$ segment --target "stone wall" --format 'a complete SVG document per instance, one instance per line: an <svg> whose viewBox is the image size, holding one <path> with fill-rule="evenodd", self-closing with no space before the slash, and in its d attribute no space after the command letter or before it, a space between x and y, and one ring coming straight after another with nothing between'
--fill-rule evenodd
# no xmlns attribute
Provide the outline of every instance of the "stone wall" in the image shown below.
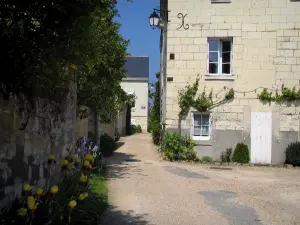
<svg viewBox="0 0 300 225"><path fill-rule="evenodd" d="M55 104L46 100L40 99L36 99L33 103L35 107L31 107L29 103L19 98L11 97L9 101L1 100L0 107L0 172L1 176L0 185L0 208L5 205L16 196L20 196L24 182L28 182L34 185L43 185L47 172L46 164L49 154L54 154L58 160L65 156L67 152L75 149L75 144L76 100L76 87L72 86L68 94L60 104Z"/></svg>
<svg viewBox="0 0 300 225"><path fill-rule="evenodd" d="M225 141L230 142L242 141L250 143L251 112L272 112L273 117L272 162L277 163L282 163L284 159L284 149L288 142L298 140L300 107L298 103L265 104L257 99L257 95L262 92L263 87L272 89L274 94L276 89L281 90L281 85L299 88L300 80L300 2L285 0L233 0L227 4L212 4L210 0L189 0L185 1L175 0L168 0L169 17L167 51L167 77L172 77L173 81L167 83L166 118L166 125L169 130L176 129L178 125L178 114L180 110L178 104L178 91L186 86L186 84L194 82L198 74L200 78L199 88L201 92L205 86L208 93L213 88L213 98L215 102L223 99L227 91L232 88L236 91L234 100L218 106L212 109L213 117L211 144L203 144L204 148L210 147L212 152L217 150L215 156L219 155L219 148L226 149ZM207 74L208 38L232 38L232 76L218 76L212 77ZM190 132L191 127L190 114L182 124L184 132ZM180 28L182 20L177 17L179 13L186 14L184 23L189 25L188 29ZM170 59L170 53L174 54L174 60Z"/></svg>

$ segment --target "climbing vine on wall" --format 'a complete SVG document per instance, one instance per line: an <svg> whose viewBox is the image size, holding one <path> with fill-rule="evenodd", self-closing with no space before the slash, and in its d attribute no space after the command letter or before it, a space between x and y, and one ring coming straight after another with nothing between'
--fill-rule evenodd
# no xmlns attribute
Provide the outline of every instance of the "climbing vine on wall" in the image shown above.
<svg viewBox="0 0 300 225"><path fill-rule="evenodd" d="M234 98L234 90L230 89L226 94L223 100L216 102L213 101L212 96L212 91L210 91L207 95L205 88L201 94L197 96L198 89L199 85L199 78L197 78L195 82L191 85L188 85L183 89L179 91L179 103L180 111L179 116L182 118L188 115L190 108L192 107L196 109L200 112L204 112L215 105L216 105L221 102L229 100Z"/></svg>
<svg viewBox="0 0 300 225"><path fill-rule="evenodd" d="M278 91L276 91L275 96L273 94L271 90L269 93L268 89L264 88L262 92L259 95L258 93L258 98L263 101L274 101L279 103L285 101L289 101L300 100L300 88L297 92L295 87L291 89L284 86L284 84L282 84L281 90L281 94L278 93Z"/></svg>

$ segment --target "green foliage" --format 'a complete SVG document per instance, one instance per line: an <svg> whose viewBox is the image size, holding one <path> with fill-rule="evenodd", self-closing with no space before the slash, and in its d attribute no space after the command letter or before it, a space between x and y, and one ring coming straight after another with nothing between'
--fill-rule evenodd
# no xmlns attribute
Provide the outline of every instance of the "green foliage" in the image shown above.
<svg viewBox="0 0 300 225"><path fill-rule="evenodd" d="M161 137L161 130L160 111L160 80L159 82L160 74L158 73L156 74L157 80L154 85L155 87L155 91L153 97L154 97L153 104L153 108L151 109L150 116L150 129L152 136L153 143L156 145L159 145L161 141L160 139Z"/></svg>
<svg viewBox="0 0 300 225"><path fill-rule="evenodd" d="M192 106L193 107L196 109L200 112L204 112L213 105L212 96L212 92L207 96L205 92L205 89L200 96L199 96L193 101Z"/></svg>
<svg viewBox="0 0 300 225"><path fill-rule="evenodd" d="M235 98L234 97L235 92L234 91L232 87L227 93L226 92L225 99L228 100Z"/></svg>
<svg viewBox="0 0 300 225"><path fill-rule="evenodd" d="M136 132L138 133L142 133L142 127L139 125L137 125L136 128Z"/></svg>
<svg viewBox="0 0 300 225"><path fill-rule="evenodd" d="M115 131L114 138L115 136L115 142L118 142L120 139L120 135L118 131Z"/></svg>
<svg viewBox="0 0 300 225"><path fill-rule="evenodd" d="M232 160L234 162L245 164L245 163L249 163L250 159L250 153L247 145L246 145L242 143L238 143L233 153Z"/></svg>
<svg viewBox="0 0 300 225"><path fill-rule="evenodd" d="M285 163L288 164L292 164L294 166L300 166L300 142L293 142L289 144L285 151L286 158Z"/></svg>
<svg viewBox="0 0 300 225"><path fill-rule="evenodd" d="M180 160L185 161L199 161L199 157L198 159L196 152L194 150L194 143L192 139L187 137L182 137L177 133L166 133L166 135L164 141L163 140L161 151L167 160L172 161Z"/></svg>
<svg viewBox="0 0 300 225"><path fill-rule="evenodd" d="M258 94L258 98L262 101L274 101L279 103L285 101L289 101L300 100L300 88L297 92L295 87L291 89L286 87L283 86L285 85L282 85L281 90L281 94L277 93L279 92L277 90L274 97L272 91L268 92L268 91L265 87L263 90L261 93L262 94Z"/></svg>
<svg viewBox="0 0 300 225"><path fill-rule="evenodd" d="M129 135L131 135L137 133L142 133L142 129L140 125L135 126L137 125L131 125L130 127L130 131Z"/></svg>
<svg viewBox="0 0 300 225"><path fill-rule="evenodd" d="M208 156L204 156L201 158L201 162L208 162L208 163L212 162L212 157Z"/></svg>
<svg viewBox="0 0 300 225"><path fill-rule="evenodd" d="M22 93L29 99L34 99L38 97L46 98L53 101L61 101L68 92L72 83L77 83L77 101L79 106L87 106L99 114L103 122L110 122L114 120L123 104L124 94L120 85L121 80L125 77L126 73L124 69L126 52L128 42L119 33L120 24L114 19L118 14L116 7L116 1L106 0L99 1L95 0L88 1L74 0L52 0L47 3L37 0L8 0L0 3L1 12L0 19L0 26L1 34L0 39L1 57L0 64L2 71L9 71L0 76L0 91L6 99L10 93L17 94ZM87 116L85 110L80 110L78 116L83 117Z"/></svg>
<svg viewBox="0 0 300 225"><path fill-rule="evenodd" d="M101 134L100 141L100 150L102 154L106 157L107 157L111 156L116 148L116 145L115 140L108 135L107 134L103 134L102 136Z"/></svg>
<svg viewBox="0 0 300 225"><path fill-rule="evenodd" d="M187 116L191 107L195 108L196 109L200 112L204 112L206 111L215 104L212 99L212 91L207 95L204 87L204 91L197 97L198 88L199 84L199 78L198 76L196 80L192 85L188 85L183 89L179 91L179 97L178 101L180 109L180 113L179 114L180 118L183 118ZM233 98L234 98L234 91L235 90L231 89L230 90L225 96L225 100L229 100Z"/></svg>
<svg viewBox="0 0 300 225"><path fill-rule="evenodd" d="M226 151L225 151L221 153L221 157L219 158L221 158L221 162L231 162L231 160L232 148L227 148Z"/></svg>

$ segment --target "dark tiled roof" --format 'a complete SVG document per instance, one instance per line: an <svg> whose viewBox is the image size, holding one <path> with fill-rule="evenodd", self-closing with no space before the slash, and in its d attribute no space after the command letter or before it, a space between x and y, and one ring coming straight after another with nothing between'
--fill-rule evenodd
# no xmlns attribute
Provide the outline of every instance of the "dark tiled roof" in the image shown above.
<svg viewBox="0 0 300 225"><path fill-rule="evenodd" d="M136 56L128 56L130 57L126 57L126 61L125 70L127 70L127 77L130 78L138 78L136 77L144 78L148 78L149 76L149 57L143 56L142 57Z"/></svg>

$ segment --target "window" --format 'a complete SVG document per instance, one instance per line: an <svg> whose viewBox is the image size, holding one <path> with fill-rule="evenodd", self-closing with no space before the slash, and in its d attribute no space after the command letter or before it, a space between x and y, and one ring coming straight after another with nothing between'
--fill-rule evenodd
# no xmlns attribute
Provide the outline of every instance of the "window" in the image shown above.
<svg viewBox="0 0 300 225"><path fill-rule="evenodd" d="M211 0L211 3L231 3L231 0Z"/></svg>
<svg viewBox="0 0 300 225"><path fill-rule="evenodd" d="M210 134L211 128L210 129L211 123L210 114L193 114L193 128L192 126L193 132L193 139L198 140L207 140L210 138Z"/></svg>
<svg viewBox="0 0 300 225"><path fill-rule="evenodd" d="M231 58L232 60L232 39L208 39L208 70L207 68L208 75L231 75L232 65Z"/></svg>

